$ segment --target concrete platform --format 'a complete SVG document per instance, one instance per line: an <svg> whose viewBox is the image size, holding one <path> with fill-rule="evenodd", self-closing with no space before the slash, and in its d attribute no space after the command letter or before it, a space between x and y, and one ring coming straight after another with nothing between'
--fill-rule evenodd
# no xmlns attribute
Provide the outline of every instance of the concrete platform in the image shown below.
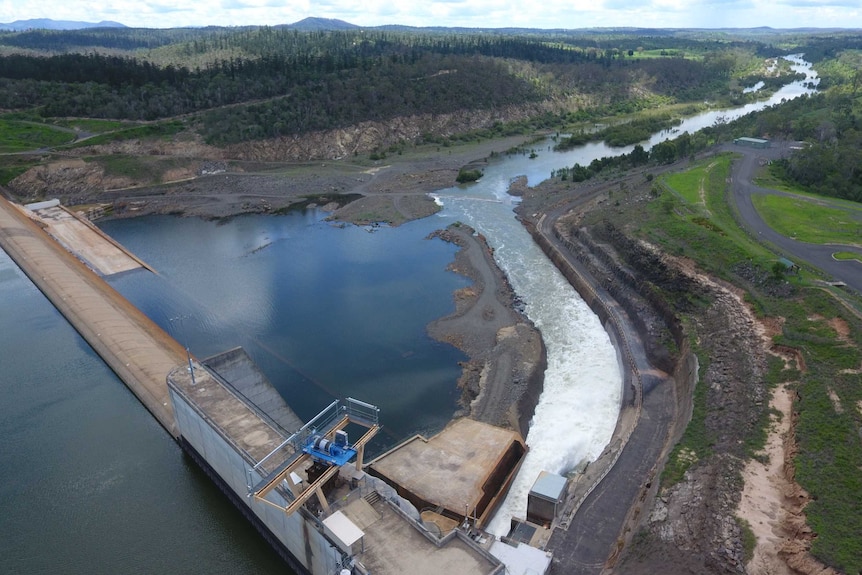
<svg viewBox="0 0 862 575"><path fill-rule="evenodd" d="M169 374L169 388L182 398L182 404L193 409L198 416L190 418L186 407L177 407L181 429L194 435L204 428L211 430L241 456L242 465L230 467L231 457L213 441L203 443L198 451L218 466L225 482L233 485L243 504L253 507L290 549L301 548L305 553L292 552L298 557L308 559L310 544L320 554L318 543L322 532L327 538L325 555L336 557L341 551L362 565L354 572L381 575L436 575L442 573L449 575L500 575L505 568L498 560L462 535L453 532L445 542L421 531L419 526L403 509L407 502L393 503L376 491L380 485L370 486L363 481L355 488L342 479L341 492L329 495L332 506L288 514L244 496L245 470L271 453L260 470L265 473L276 469L295 455L280 429L273 427L258 409L203 367L196 369L193 381L186 367L179 367ZM342 470L342 477L351 477L347 464ZM380 490L394 495L391 486Z"/></svg>
<svg viewBox="0 0 862 575"><path fill-rule="evenodd" d="M195 375L193 380L186 365L181 364L169 373L167 377L170 385L186 398L189 404L232 445L246 455L249 463L253 465L262 460L282 444L286 438L282 430L274 426L244 398L213 376L201 365L195 363ZM292 446L288 444L268 460L262 471L269 472L293 457L296 453Z"/></svg>
<svg viewBox="0 0 862 575"><path fill-rule="evenodd" d="M41 227L52 237L94 271L103 276L131 270L143 267L152 271L146 264L85 219L59 205L42 203L28 208L30 217L35 218Z"/></svg>
<svg viewBox="0 0 862 575"><path fill-rule="evenodd" d="M18 206L0 198L0 245L61 313L174 437L178 435L165 378L169 370L187 361L184 348L92 271L54 240Z"/></svg>
<svg viewBox="0 0 862 575"><path fill-rule="evenodd" d="M202 363L231 386L238 393L244 397L269 417L286 432L293 433L300 429L304 424L253 361L240 346L202 360Z"/></svg>
<svg viewBox="0 0 862 575"><path fill-rule="evenodd" d="M457 537L438 547L410 525L387 504L382 500L375 503L371 512L367 503L361 499L343 508L343 513L364 531L364 550L358 557L369 573L425 575L469 575L501 573L503 568L495 560L471 547L468 543Z"/></svg>
<svg viewBox="0 0 862 575"><path fill-rule="evenodd" d="M472 517L481 525L489 518L497 503L506 492L526 453L526 447L519 433L465 418L454 422L430 440L417 435L370 463L370 472L396 486L401 496L409 500L421 511L427 508L442 508L441 512L450 517Z"/></svg>

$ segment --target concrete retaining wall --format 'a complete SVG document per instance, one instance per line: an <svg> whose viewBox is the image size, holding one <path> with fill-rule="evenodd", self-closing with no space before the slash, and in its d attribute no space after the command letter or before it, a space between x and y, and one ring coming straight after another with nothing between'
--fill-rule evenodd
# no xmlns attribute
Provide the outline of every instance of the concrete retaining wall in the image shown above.
<svg viewBox="0 0 862 575"><path fill-rule="evenodd" d="M281 510L248 497L248 470L253 466L181 396L171 389L170 393L178 427L184 441L198 453L219 478L254 515L290 554L301 569L311 573L338 573L341 567L340 554L318 529L314 518L306 516L303 509L289 516ZM267 499L283 507L289 504L274 490L267 495ZM261 478L255 471L250 479L254 483L259 482Z"/></svg>
<svg viewBox="0 0 862 575"><path fill-rule="evenodd" d="M578 246L554 229L555 237L569 253L565 254L535 227L527 224L528 229L537 243L603 322L620 356L620 361L630 385L624 387L634 395L631 404L624 400L619 420L610 443L601 455L569 489L564 511L559 521L560 527L567 528L580 506L613 468L632 434L638 426L644 394L649 392L659 379L652 377L642 377L637 367L651 368L646 360L645 350L638 343L637 356L633 354L619 320L616 316L623 309L629 330L643 327L634 310L627 308L627 302L615 302L611 293L603 297L610 301L605 301L594 286L585 259L594 256L602 260L603 254L586 254L581 251L596 246ZM668 326L679 349L679 355L668 383L674 386L673 398L675 415L667 433L667 438L651 470L643 479L639 495L636 500L647 504L635 504L621 522L620 537L627 543L639 524L649 516L648 509L657 494L661 482L656 480L660 476L671 450L684 433L692 414L694 389L698 379L698 358L691 351L684 328L673 311L664 301L656 302L654 297L646 297ZM609 282L618 281L608 277ZM576 269L581 264L585 269Z"/></svg>

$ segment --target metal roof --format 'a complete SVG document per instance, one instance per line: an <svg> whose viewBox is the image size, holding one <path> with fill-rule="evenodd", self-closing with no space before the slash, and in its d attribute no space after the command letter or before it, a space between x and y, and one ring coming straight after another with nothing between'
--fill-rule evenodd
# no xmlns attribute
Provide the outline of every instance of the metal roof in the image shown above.
<svg viewBox="0 0 862 575"><path fill-rule="evenodd" d="M539 496L552 501L560 501L566 488L567 479L565 477L545 471L542 471L531 488L530 494Z"/></svg>

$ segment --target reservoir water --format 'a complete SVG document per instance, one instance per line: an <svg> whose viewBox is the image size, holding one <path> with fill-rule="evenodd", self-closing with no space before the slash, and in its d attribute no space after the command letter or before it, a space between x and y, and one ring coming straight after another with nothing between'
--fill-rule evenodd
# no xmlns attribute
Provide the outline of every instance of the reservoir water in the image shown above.
<svg viewBox="0 0 862 575"><path fill-rule="evenodd" d="M426 338L424 325L452 310L452 292L467 281L445 270L456 248L426 235L454 221L465 221L486 235L529 315L541 330L550 353L545 389L528 437L532 450L510 498L494 523L496 531L508 513L524 514L520 499L539 469L562 472L601 451L615 423L620 384L616 355L599 323L514 219L506 189L511 178L524 173L532 185L547 177L553 169L631 150L595 143L561 154L544 150L550 143L538 147L539 157L510 156L489 167L478 184L438 192L443 209L437 216L396 228L332 227L315 212L278 217L247 216L219 223L163 216L103 223L102 228L160 271L158 277L138 270L110 279L116 288L200 357L238 345L245 347L302 416L308 417L335 397L349 395L381 405L384 430L379 448L413 433L433 433L449 420L456 406L459 351ZM0 252L0 493L0 573L155 573L285 573L284 565L158 425L151 416L4 253ZM735 111L717 110L686 121L678 130L689 132L811 90L797 82L765 101ZM646 148L670 136L663 132L644 144Z"/></svg>

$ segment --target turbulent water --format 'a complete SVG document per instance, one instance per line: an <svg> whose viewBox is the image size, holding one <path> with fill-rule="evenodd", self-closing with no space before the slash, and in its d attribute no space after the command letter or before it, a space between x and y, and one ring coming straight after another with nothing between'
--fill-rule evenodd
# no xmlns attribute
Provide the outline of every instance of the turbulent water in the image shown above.
<svg viewBox="0 0 862 575"><path fill-rule="evenodd" d="M304 417L336 396L352 395L382 404L387 443L414 432L433 432L445 423L455 410L458 351L427 339L423 326L452 309L451 293L465 282L445 270L455 247L424 239L429 232L460 219L485 234L531 318L541 330L549 353L545 385L528 437L531 450L508 499L492 526L496 532L505 531L509 515L525 515L524 495L540 470L564 472L601 452L616 422L621 386L617 357L602 326L512 216L513 200L504 193L512 176L526 175L531 186L548 177L553 169L631 150L595 143L561 154L551 153L550 142L537 147L538 158L512 156L489 168L478 184L439 192L444 209L438 216L393 230L333 229L311 212L297 219L254 216L223 223L153 218L110 223L104 227L160 271L160 277L134 271L111 280L117 288L200 356L244 344ZM182 456L178 447L4 253L0 253L0 433L0 573L284 572L284 566L206 478ZM676 130L689 132L811 90L797 82L766 101L736 110L717 110L686 121ZM646 148L674 134L662 133L645 143Z"/></svg>
<svg viewBox="0 0 862 575"><path fill-rule="evenodd" d="M469 195L458 189L441 192L438 197L445 207L442 218L466 222L486 236L495 251L495 257L509 278L513 288L526 304L526 313L541 331L547 348L548 360L543 392L532 421L527 440L530 450L507 498L488 529L498 535L508 533L509 516L525 516L527 493L541 470L564 474L582 461L594 459L608 442L616 422L621 394L621 377L615 350L597 317L544 255L520 223L512 217L512 207L505 194L507 165L487 170L481 185L471 186Z"/></svg>
<svg viewBox="0 0 862 575"><path fill-rule="evenodd" d="M526 304L526 312L541 331L548 351L548 368L545 374L545 387L533 418L527 439L530 451L507 497L489 525L489 531L501 536L508 532L511 516L526 516L527 494L541 470L564 475L582 463L594 460L609 442L618 415L622 381L616 353L598 319L536 246L531 237L512 216L513 199L505 193L512 176L525 175L532 186L546 177L550 170L575 163L588 164L595 158L628 153L635 147L611 148L602 143L593 143L565 153L540 152L537 158L516 157L488 168L483 178L473 185L441 191L437 197L444 207L441 217L465 221L485 235L494 249L496 261L507 274L517 294ZM685 131L693 132L721 121L729 121L745 114L812 91L810 87L819 81L810 65L797 56L788 56L795 71L805 73L806 80L787 85L767 100L728 110L714 110L685 120L673 130L658 133L642 144L645 149ZM538 148L550 148L549 142Z"/></svg>

